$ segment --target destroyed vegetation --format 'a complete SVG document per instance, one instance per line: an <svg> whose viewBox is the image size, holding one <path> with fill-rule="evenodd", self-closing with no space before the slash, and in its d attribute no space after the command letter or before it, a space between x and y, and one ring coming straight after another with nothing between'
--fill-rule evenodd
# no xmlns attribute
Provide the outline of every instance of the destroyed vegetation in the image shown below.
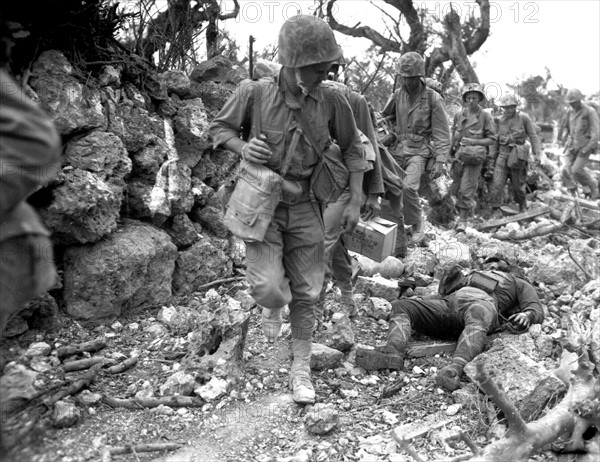
<svg viewBox="0 0 600 462"><path fill-rule="evenodd" d="M164 61L182 69L157 69L141 52L113 39L124 18L114 6L99 2L44 2L67 20L60 24L70 35L52 35L23 21L21 29L32 40L18 43L32 54L21 61L21 74L30 94L51 114L65 144L60 176L32 197L54 239L60 283L47 294L33 301L13 320L1 345L0 395L4 433L14 461L254 461L263 462L461 460L597 460L600 455L599 363L600 359L600 227L598 203L558 193L560 151L551 139L545 143L539 179L529 187L530 211L519 214L507 210L504 219L476 223L459 234L449 226L447 182L439 181L439 201L429 201L425 241L401 260L389 257L380 264L355 253L355 292L360 314L351 321L340 315L340 292L331 286L326 299L326 329L315 336L311 366L318 404L302 407L293 403L286 383L290 366L290 330L287 322L276 344L267 344L260 327L260 310L248 295L244 274L245 246L222 225L222 213L215 192L237 166L237 155L212 148L207 126L240 80L249 76L244 67L216 52L210 60L188 64L189 72L174 55ZM409 348L403 371L368 371L356 366L355 347L385 343L391 300L437 293L441 273L452 264L478 269L491 256L505 259L513 271L532 282L547 310L544 322L519 335L506 330L489 334L487 349L468 365L459 390L449 393L437 387L433 376L449 362L455 343L416 336ZM172 3L201 21L212 2ZM95 26L85 29L74 17Z"/></svg>

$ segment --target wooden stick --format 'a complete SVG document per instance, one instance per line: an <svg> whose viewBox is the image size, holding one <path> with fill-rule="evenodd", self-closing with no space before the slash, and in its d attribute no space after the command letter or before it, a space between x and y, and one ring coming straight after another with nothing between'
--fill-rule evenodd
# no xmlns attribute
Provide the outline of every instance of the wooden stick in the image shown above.
<svg viewBox="0 0 600 462"><path fill-rule="evenodd" d="M489 376L482 363L478 362L476 366L477 370L476 378L480 386L483 390L494 402L504 414L507 420L509 427L509 432L525 433L526 424L520 415L514 404L509 400L506 394Z"/></svg>
<svg viewBox="0 0 600 462"><path fill-rule="evenodd" d="M123 446L107 447L102 451L102 462L112 462L112 455L122 455L140 452L152 452L173 451L179 449L185 445L178 443L148 443L144 444Z"/></svg>
<svg viewBox="0 0 600 462"><path fill-rule="evenodd" d="M68 387L64 389L59 391L45 400L44 401L47 405L51 405L63 398L67 396L72 395L76 393L82 389L90 384L96 376L98 372L102 366L102 362L94 365L87 371L83 374L76 380L70 383Z"/></svg>
<svg viewBox="0 0 600 462"><path fill-rule="evenodd" d="M137 364L138 359L139 358L135 356L130 358L129 358L118 364L110 367L106 369L106 372L110 374L115 374L120 373L131 368L132 367Z"/></svg>
<svg viewBox="0 0 600 462"><path fill-rule="evenodd" d="M198 286L198 289L202 289L210 287L215 285L238 281L246 279L245 276L243 277L233 277L214 280L214 281Z"/></svg>
<svg viewBox="0 0 600 462"><path fill-rule="evenodd" d="M155 408L161 405L172 407L200 407L205 404L204 400L196 397L180 396L174 396L151 398L132 398L126 399L110 397L110 396L103 395L102 402L112 407L122 407L130 409Z"/></svg>
<svg viewBox="0 0 600 462"><path fill-rule="evenodd" d="M567 246L567 250L569 255L571 259L576 265L585 275L587 280L586 282L592 281L593 277L589 272L584 269L574 257L571 252L570 246Z"/></svg>
<svg viewBox="0 0 600 462"><path fill-rule="evenodd" d="M100 338L87 342L79 344L62 347L57 349L57 354L59 358L62 358L84 352L91 352L101 350L107 346L106 342L103 338Z"/></svg>
<svg viewBox="0 0 600 462"><path fill-rule="evenodd" d="M532 218L549 213L550 213L551 209L548 205L543 205L543 206L523 212L517 214L512 216L496 220L493 220L478 227L478 230L483 230L502 226L509 223Z"/></svg>

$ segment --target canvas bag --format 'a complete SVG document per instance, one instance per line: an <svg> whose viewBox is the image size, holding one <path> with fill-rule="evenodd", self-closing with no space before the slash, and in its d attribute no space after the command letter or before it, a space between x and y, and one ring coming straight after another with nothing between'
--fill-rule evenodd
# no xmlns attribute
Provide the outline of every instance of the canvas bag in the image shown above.
<svg viewBox="0 0 600 462"><path fill-rule="evenodd" d="M331 140L325 150L321 152L319 145L306 123L299 110L294 110L294 114L300 124L302 130L309 140L319 159L313 171L310 182L310 188L315 199L320 202L325 203L332 203L336 201L344 191L348 185L350 175L344 163L340 147Z"/></svg>
<svg viewBox="0 0 600 462"><path fill-rule="evenodd" d="M227 203L224 220L225 226L237 237L247 242L262 242L273 217L275 210L281 199L282 193L283 176L287 169L289 156L285 155L282 164L282 176L264 165L241 160L235 185L230 182L221 186L218 193L224 202L229 190L233 189ZM261 128L260 91L255 92L252 122L253 132L257 137L261 132Z"/></svg>

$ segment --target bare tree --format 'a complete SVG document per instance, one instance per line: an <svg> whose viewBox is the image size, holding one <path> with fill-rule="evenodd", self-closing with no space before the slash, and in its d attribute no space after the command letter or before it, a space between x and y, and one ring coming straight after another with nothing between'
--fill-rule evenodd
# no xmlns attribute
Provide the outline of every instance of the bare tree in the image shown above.
<svg viewBox="0 0 600 462"><path fill-rule="evenodd" d="M184 68L184 63L190 59L189 53L194 50L195 39L204 32L206 40L207 57L211 58L221 53L218 22L238 17L240 9L238 0L234 0L234 9L229 12L221 12L221 3L217 0L167 0L167 9L157 14L152 13L156 1L140 0L140 17L148 19L139 21L137 36L138 37L136 51L150 61L155 53L159 54L159 68L170 68L178 65Z"/></svg>
<svg viewBox="0 0 600 462"><path fill-rule="evenodd" d="M393 16L381 9L382 13L389 21L386 34L359 23L353 26L344 25L338 22L334 15L336 0L318 0L317 13L326 18L332 29L349 36L367 38L380 48L380 53L390 52L405 53L409 51L415 51L423 55L430 46L434 46L432 52L426 57L427 75L436 77L444 83L448 82L454 69L464 82L478 82L478 77L470 61L469 57L478 50L488 38L490 29L490 6L488 0L476 0L479 12L477 17L472 10L464 24L455 7L451 5L449 12L441 19L442 30L436 32L435 28L431 27L432 19L424 12L417 9L412 0L383 0L398 10L398 16ZM406 21L410 31L408 38L404 39L401 33L401 21Z"/></svg>

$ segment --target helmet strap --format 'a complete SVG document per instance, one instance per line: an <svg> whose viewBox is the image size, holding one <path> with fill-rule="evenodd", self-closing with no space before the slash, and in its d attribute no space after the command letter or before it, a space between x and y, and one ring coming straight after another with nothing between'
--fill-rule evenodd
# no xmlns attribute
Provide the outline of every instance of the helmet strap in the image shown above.
<svg viewBox="0 0 600 462"><path fill-rule="evenodd" d="M296 83L301 90L303 95L308 95L308 89L304 84L302 80L299 68L294 68L294 74L296 81Z"/></svg>

